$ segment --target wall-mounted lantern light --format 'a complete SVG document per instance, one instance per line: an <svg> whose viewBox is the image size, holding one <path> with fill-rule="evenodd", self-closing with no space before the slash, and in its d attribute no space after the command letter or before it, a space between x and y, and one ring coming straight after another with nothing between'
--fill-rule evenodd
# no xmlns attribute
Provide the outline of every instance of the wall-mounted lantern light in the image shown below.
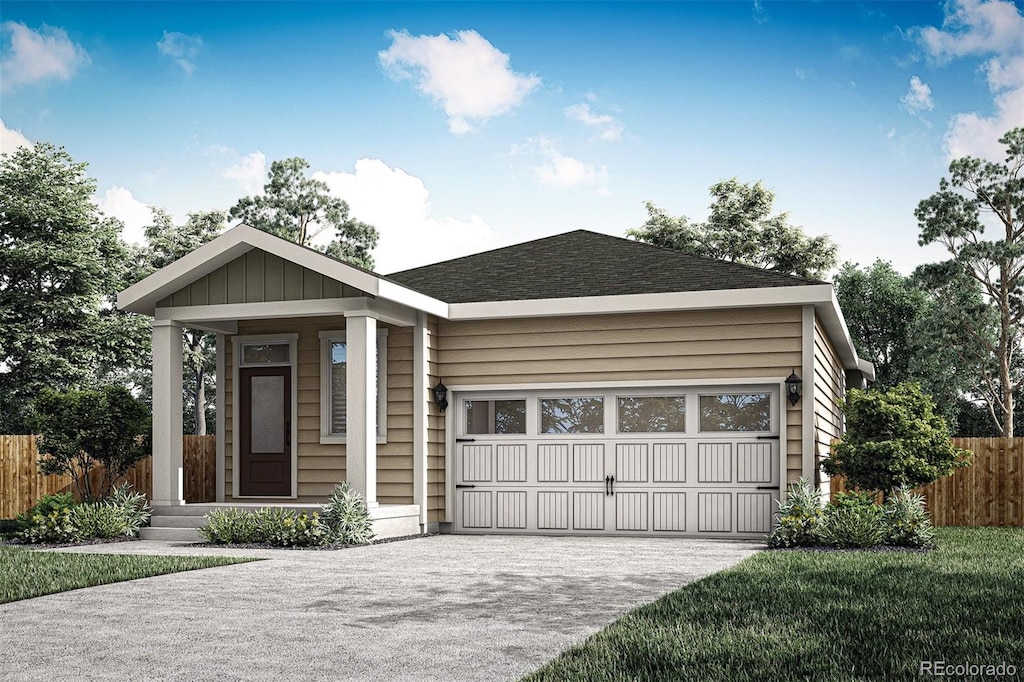
<svg viewBox="0 0 1024 682"><path fill-rule="evenodd" d="M447 395L448 389L440 380L437 385L432 390L435 402L442 411L446 409L448 405Z"/></svg>
<svg viewBox="0 0 1024 682"><path fill-rule="evenodd" d="M796 375L794 369L789 377L787 377L785 381L789 401L794 407L799 401L801 396L802 380Z"/></svg>

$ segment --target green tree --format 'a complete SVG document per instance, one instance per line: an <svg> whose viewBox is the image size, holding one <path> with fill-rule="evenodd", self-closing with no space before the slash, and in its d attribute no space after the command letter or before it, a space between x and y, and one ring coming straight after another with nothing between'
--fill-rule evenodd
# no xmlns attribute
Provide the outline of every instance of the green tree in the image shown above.
<svg viewBox="0 0 1024 682"><path fill-rule="evenodd" d="M641 227L628 230L627 235L638 240L700 256L741 263L807 278L819 279L836 265L838 248L827 234L810 238L798 227L790 225L788 213L771 215L775 194L760 183L742 183L734 178L713 184L709 190L713 200L709 217L706 223L693 223L685 216L673 217L650 201L645 203L649 218Z"/></svg>
<svg viewBox="0 0 1024 682"><path fill-rule="evenodd" d="M847 262L843 264L833 282L838 300L859 356L872 362L875 368L876 384L879 388L887 388L911 379L911 365L915 343L915 335L923 317L928 315L931 302L927 293L894 269L888 261L876 260L872 266L862 269L853 263Z"/></svg>
<svg viewBox="0 0 1024 682"><path fill-rule="evenodd" d="M175 226L172 217L162 209L154 207L152 211L152 222L144 231L147 243L141 254L142 260L139 270L138 280L184 256L217 237L224 229L228 215L223 211L211 211L190 213L184 226ZM215 389L216 335L199 329L183 328L183 358L184 428L197 435L206 435L215 417L215 406L207 401L208 391Z"/></svg>
<svg viewBox="0 0 1024 682"><path fill-rule="evenodd" d="M921 268L926 276L949 291L958 276L965 276L977 283L986 303L995 311L997 320L994 328L965 320L965 328L977 347L985 348L984 358L978 360L978 370L982 377L981 396L1000 425L1004 438L1014 434L1014 397L1024 378L1024 365L1014 361L1020 354L1024 300L1024 176L1024 128L1016 128L999 139L1007 150L1005 163L996 163L971 157L956 159L949 167L950 179L941 178L938 192L920 202L915 212L920 230L919 241L921 245L936 243L946 247L951 260ZM993 238L986 240L985 227L993 227Z"/></svg>
<svg viewBox="0 0 1024 682"><path fill-rule="evenodd" d="M109 495L115 482L135 463L151 454L151 435L150 412L147 406L123 387L107 385L95 390L75 390L63 392L44 388L33 402L28 420L38 438L37 447L40 454L39 467L43 474L65 474L71 476L81 499L99 499ZM100 465L103 470L98 489L93 487L89 472Z"/></svg>
<svg viewBox="0 0 1024 682"><path fill-rule="evenodd" d="M848 391L843 409L847 422L845 438L833 445L830 455L822 460L822 467L828 475L845 477L849 485L868 490L890 491L901 486L912 488L928 484L968 463L969 452L953 446L945 420L935 410L934 402L914 383L906 382L884 391L873 389Z"/></svg>
<svg viewBox="0 0 1024 682"><path fill-rule="evenodd" d="M918 274L907 277L894 270L888 262L879 260L863 270L853 263L845 262L834 279L836 294L859 356L873 362L876 372L875 388L886 389L907 381L915 381L936 400L940 412L954 430L958 429L960 409L964 401L978 388L978 375L968 354L972 347L971 340L962 333L962 319L970 314L985 315L985 309L972 282L960 282L956 289L958 300L951 302L936 296Z"/></svg>
<svg viewBox="0 0 1024 682"><path fill-rule="evenodd" d="M304 246L313 247L330 256L369 269L373 268L372 249L376 247L379 235L375 227L351 218L347 202L330 194L325 182L305 176L310 164L301 158L295 157L272 162L263 195L243 197L230 211L231 218ZM333 239L325 246L317 246L312 242L318 235L329 230L333 232Z"/></svg>
<svg viewBox="0 0 1024 682"><path fill-rule="evenodd" d="M113 305L114 295L128 283L131 261L129 250L120 238L121 222L103 216L92 201L96 183L86 176L87 163L76 163L65 150L44 142L0 156L0 433L26 433L27 404L45 387L75 388L110 380L125 380L145 349L146 326L136 317L119 313Z"/></svg>

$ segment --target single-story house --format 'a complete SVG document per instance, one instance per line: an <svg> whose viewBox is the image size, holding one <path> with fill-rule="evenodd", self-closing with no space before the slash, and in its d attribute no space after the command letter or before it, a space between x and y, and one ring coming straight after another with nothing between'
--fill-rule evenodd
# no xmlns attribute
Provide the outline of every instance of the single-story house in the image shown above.
<svg viewBox="0 0 1024 682"><path fill-rule="evenodd" d="M873 380L873 366L857 357L831 284L695 256L634 241L580 230L383 276L241 224L120 293L118 307L153 317L153 503L158 510L182 505L182 326L217 333L217 503L296 506L324 502L338 482L347 480L364 496L382 536L424 532L490 533L625 534L754 537L770 531L777 501L788 483L802 476L821 483L818 462L844 428L839 404L846 388Z"/></svg>

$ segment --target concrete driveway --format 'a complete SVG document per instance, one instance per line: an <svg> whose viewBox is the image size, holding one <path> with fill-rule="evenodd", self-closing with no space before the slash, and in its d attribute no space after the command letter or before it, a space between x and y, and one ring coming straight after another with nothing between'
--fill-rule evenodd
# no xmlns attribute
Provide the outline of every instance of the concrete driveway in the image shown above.
<svg viewBox="0 0 1024 682"><path fill-rule="evenodd" d="M86 548L114 553L246 555L268 557L266 561L181 573L97 587L0 605L0 678L7 680L121 679L142 680L511 680L529 672L638 605L738 562L763 547L755 543L701 540L443 535L338 551L196 549L186 546L144 541Z"/></svg>

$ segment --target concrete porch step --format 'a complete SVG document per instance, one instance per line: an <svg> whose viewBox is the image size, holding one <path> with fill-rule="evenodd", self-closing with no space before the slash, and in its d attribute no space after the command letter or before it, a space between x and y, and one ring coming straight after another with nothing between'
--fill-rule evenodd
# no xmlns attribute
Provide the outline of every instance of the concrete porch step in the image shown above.
<svg viewBox="0 0 1024 682"><path fill-rule="evenodd" d="M141 529L140 534L141 539L146 540L153 540L179 542L205 542L205 538L194 528L151 527Z"/></svg>
<svg viewBox="0 0 1024 682"><path fill-rule="evenodd" d="M205 521L205 517L201 516L175 516L153 515L150 520L151 527L174 528L198 528L203 525Z"/></svg>

